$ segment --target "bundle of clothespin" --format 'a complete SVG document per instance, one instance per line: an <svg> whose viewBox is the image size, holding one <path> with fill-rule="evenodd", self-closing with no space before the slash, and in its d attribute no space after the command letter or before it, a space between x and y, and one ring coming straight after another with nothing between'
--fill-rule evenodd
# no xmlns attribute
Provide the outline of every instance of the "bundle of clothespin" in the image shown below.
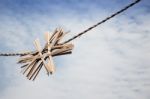
<svg viewBox="0 0 150 99"><path fill-rule="evenodd" d="M47 32L45 36L46 40L46 43L44 48L42 50L40 43L38 39L35 40L34 43L36 50L34 53L28 53L30 54L20 56L20 58L18 62L18 63L22 63L24 64L21 68L23 69L22 73L27 75L26 76L30 81L31 79L34 80L36 78L39 73L39 72L43 66L44 66L46 70L48 75L53 73L55 71L55 67L52 57L55 56L62 55L71 54L73 48L73 44L63 43L65 44L60 43L60 42L66 33L61 29L56 29L52 35L49 35L51 34Z"/></svg>

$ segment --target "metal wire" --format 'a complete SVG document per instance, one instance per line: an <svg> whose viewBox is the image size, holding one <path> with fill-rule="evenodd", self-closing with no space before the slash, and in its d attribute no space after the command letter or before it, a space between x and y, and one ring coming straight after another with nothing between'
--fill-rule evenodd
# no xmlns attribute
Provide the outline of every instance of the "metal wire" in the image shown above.
<svg viewBox="0 0 150 99"><path fill-rule="evenodd" d="M79 33L73 37L62 43L63 44L67 43L77 38L91 30L96 27L102 24L111 19L117 15L123 12L131 7L141 1L142 0L137 0L132 3L126 6L122 9L111 15L107 17L103 20L97 23L83 31ZM21 53L0 53L0 56L21 56L34 53L35 52L27 52L23 53L19 52Z"/></svg>
<svg viewBox="0 0 150 99"><path fill-rule="evenodd" d="M34 52L22 52L18 53L14 52L15 53L11 52L9 53L0 53L0 56L21 56L29 54L32 54Z"/></svg>
<svg viewBox="0 0 150 99"><path fill-rule="evenodd" d="M134 5L140 1L142 0L136 0L136 1L132 3L120 10L113 14L109 16L103 20L99 22L96 24L95 24L87 29L79 33L73 37L64 42L65 43L67 43L77 38L91 30L96 27L104 23L117 15L123 12Z"/></svg>

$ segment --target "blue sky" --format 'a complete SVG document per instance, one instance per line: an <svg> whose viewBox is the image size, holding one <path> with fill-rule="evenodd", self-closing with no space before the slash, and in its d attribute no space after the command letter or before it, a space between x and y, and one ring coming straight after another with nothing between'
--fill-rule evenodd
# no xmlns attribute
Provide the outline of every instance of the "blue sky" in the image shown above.
<svg viewBox="0 0 150 99"><path fill-rule="evenodd" d="M150 57L150 19L149 21L150 13L150 5L149 0L144 0L125 12L91 31L82 37L72 42L75 46L72 54L67 56L55 57L54 60L57 67L56 73L48 78L43 70L40 74L37 79L33 82L26 79L25 76L20 73L20 65L16 63L18 58L19 57L0 57L0 99L19 99L34 98L39 99L43 98L47 99L51 98L56 99L68 99L72 98L74 99L81 98L92 99L100 99L98 98L108 99L112 98L117 99L149 99L150 85L150 81L149 77L150 73L149 61ZM71 31L65 39L69 38L101 20L112 13L133 1L131 0L91 0L21 0L0 0L0 51L3 52L34 50L33 42L37 37L44 45L44 34L47 30L51 32L58 27L62 27L66 31L70 30Z"/></svg>

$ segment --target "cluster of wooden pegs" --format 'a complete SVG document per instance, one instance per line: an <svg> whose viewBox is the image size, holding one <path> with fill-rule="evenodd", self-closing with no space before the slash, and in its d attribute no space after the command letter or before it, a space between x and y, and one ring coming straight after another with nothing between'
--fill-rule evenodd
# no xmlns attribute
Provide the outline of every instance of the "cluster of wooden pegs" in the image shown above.
<svg viewBox="0 0 150 99"><path fill-rule="evenodd" d="M65 35L66 33L61 29L56 29L52 35L51 36L49 32L48 31L45 35L46 43L43 49L42 48L40 44L39 39L36 39L34 42L34 43L36 50L34 53L30 53L25 55L20 56L18 63L25 64L21 67L22 69L23 74L25 74L28 79L31 80L35 80L35 79L39 73L39 72L43 66L44 66L48 75L51 74L53 74L55 70L55 66L52 58L54 56L70 54L72 53L73 46L74 48L73 44L63 43L64 44L60 43L60 42Z"/></svg>

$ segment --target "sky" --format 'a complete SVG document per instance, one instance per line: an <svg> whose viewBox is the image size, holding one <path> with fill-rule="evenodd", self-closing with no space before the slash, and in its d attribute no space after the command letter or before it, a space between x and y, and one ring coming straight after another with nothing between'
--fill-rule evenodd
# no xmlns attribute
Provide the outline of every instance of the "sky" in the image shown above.
<svg viewBox="0 0 150 99"><path fill-rule="evenodd" d="M54 57L54 61L56 66L56 71L53 75L49 76L46 75L44 69L40 73L35 81L29 81L21 72L21 65L16 63L19 57L0 57L0 99L42 99L40 98L49 99L99 99L149 99L150 95L150 55L150 19L150 0L141 0L141 2L133 7L102 25L90 31L81 37L71 42L75 46L71 55L69 55ZM0 52L16 52L31 51L35 50L33 42L36 38L39 38L43 47L45 42L44 37L44 33L48 31L51 33L57 28L62 28L66 31L70 31L63 40L66 40L89 27L103 19L133 1L134 0L62 0L0 0Z"/></svg>

